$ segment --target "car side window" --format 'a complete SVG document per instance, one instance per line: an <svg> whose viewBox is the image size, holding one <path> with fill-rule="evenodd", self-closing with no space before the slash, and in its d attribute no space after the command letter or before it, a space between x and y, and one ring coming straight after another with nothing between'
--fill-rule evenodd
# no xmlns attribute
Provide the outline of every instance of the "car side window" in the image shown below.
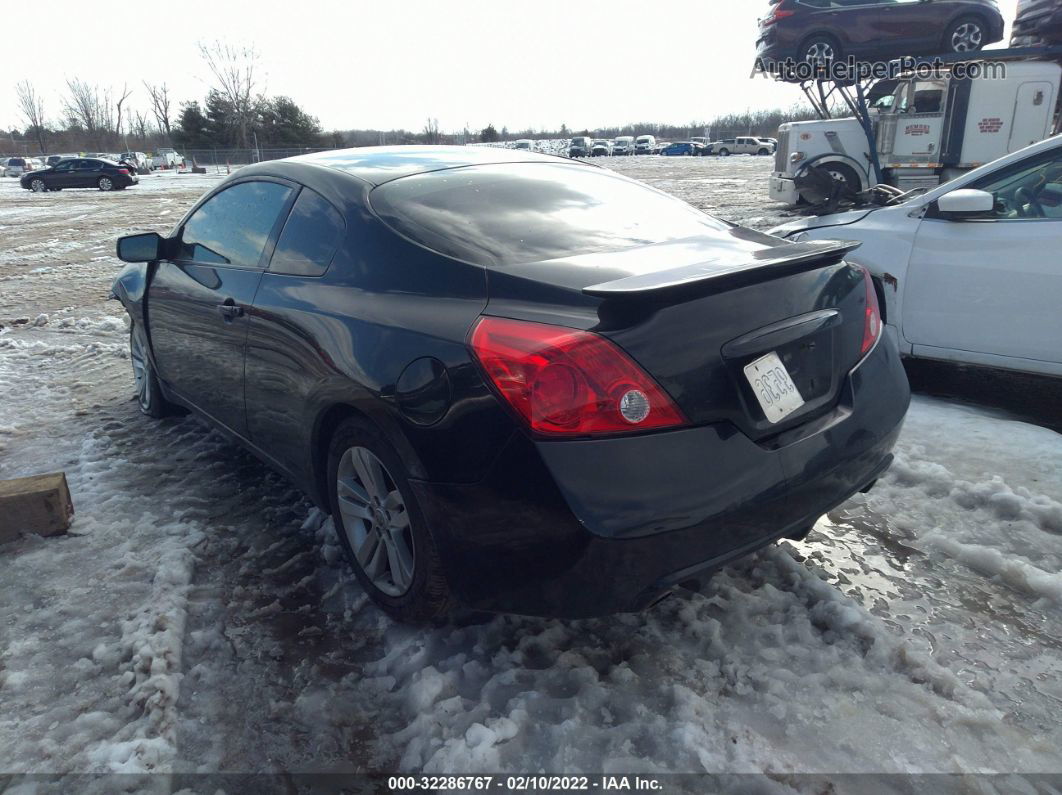
<svg viewBox="0 0 1062 795"><path fill-rule="evenodd" d="M286 221L271 259L269 271L273 273L307 276L320 276L326 272L337 249L345 229L345 224L341 215L327 200L308 188L304 188L299 195Z"/></svg>
<svg viewBox="0 0 1062 795"><path fill-rule="evenodd" d="M1062 146L1054 150L1020 162L980 180L969 187L991 193L995 199L996 206L995 215L999 219L1020 220L1062 220Z"/></svg>
<svg viewBox="0 0 1062 795"><path fill-rule="evenodd" d="M67 160L65 161L61 161L55 165L55 171L69 171L73 169L77 161L71 160Z"/></svg>
<svg viewBox="0 0 1062 795"><path fill-rule="evenodd" d="M175 259L192 262L253 269L260 267L261 258L271 234L292 193L292 188L279 183L262 181L250 181L238 183L214 195L196 210L184 225L180 233Z"/></svg>

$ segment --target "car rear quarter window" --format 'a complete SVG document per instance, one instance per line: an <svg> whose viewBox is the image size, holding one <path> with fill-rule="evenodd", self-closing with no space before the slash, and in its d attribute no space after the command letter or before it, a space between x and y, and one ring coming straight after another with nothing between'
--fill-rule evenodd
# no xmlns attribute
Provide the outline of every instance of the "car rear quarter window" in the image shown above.
<svg viewBox="0 0 1062 795"><path fill-rule="evenodd" d="M320 276L327 271L345 230L345 223L339 212L325 199L310 189L304 188L299 195L289 215L278 241L269 266L270 273L309 276Z"/></svg>
<svg viewBox="0 0 1062 795"><path fill-rule="evenodd" d="M450 257L492 268L560 258L585 253L614 250L696 236L728 228L725 224L668 195L607 170L572 164L525 163L488 165L451 169L404 177L377 187L370 195L371 207L388 226L415 242Z"/></svg>
<svg viewBox="0 0 1062 795"><path fill-rule="evenodd" d="M261 181L237 183L212 196L192 214L181 231L176 259L191 262L246 268L257 268L271 233L290 197L292 189L280 183Z"/></svg>

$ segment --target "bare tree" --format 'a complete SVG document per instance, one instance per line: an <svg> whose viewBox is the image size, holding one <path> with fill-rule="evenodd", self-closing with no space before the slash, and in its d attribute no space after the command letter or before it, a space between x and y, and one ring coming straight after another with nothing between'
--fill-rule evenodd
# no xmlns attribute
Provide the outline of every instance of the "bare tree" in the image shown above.
<svg viewBox="0 0 1062 795"><path fill-rule="evenodd" d="M92 140L98 142L101 126L101 119L103 115L98 87L76 78L67 80L69 95L64 101L64 109L71 122L82 128Z"/></svg>
<svg viewBox="0 0 1062 795"><path fill-rule="evenodd" d="M434 118L428 118L423 131L424 141L428 144L440 144L441 138L438 120Z"/></svg>
<svg viewBox="0 0 1062 795"><path fill-rule="evenodd" d="M144 80L144 85L149 94L151 102L151 110L156 120L158 128L169 138L171 130L170 114L171 110L171 102L167 86L164 82L160 85L149 84Z"/></svg>
<svg viewBox="0 0 1062 795"><path fill-rule="evenodd" d="M119 139L122 135L122 126L123 104L132 92L128 87L127 84L123 84L122 92L116 102L116 108L117 112L116 117L115 132Z"/></svg>
<svg viewBox="0 0 1062 795"><path fill-rule="evenodd" d="M44 104L43 99L28 80L23 80L17 84L16 89L19 108L29 127L34 130L40 151L45 152L44 131Z"/></svg>
<svg viewBox="0 0 1062 795"><path fill-rule="evenodd" d="M147 115L139 110L135 110L134 113L133 130L138 139L142 142L147 138L147 131L148 119Z"/></svg>
<svg viewBox="0 0 1062 795"><path fill-rule="evenodd" d="M259 83L258 68L260 57L254 46L239 46L217 41L209 45L199 42L199 49L215 80L215 87L231 106L235 121L239 145L246 148L249 144L249 131L255 115Z"/></svg>

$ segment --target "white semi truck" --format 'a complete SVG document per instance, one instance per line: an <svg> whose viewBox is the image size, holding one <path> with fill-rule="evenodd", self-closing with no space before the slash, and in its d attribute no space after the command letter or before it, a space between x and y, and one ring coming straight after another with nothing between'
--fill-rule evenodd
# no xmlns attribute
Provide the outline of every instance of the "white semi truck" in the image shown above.
<svg viewBox="0 0 1062 795"><path fill-rule="evenodd" d="M792 205L803 202L820 205L832 193L856 197L883 183L904 192L919 188L930 188L972 169L1046 138L1055 132L1062 67L1050 60L1017 60L1003 63L1005 73L986 69L977 77L956 77L949 68L931 77L910 76L877 86L893 90L870 93L864 117L831 118L780 125L774 172L769 181L769 197Z"/></svg>

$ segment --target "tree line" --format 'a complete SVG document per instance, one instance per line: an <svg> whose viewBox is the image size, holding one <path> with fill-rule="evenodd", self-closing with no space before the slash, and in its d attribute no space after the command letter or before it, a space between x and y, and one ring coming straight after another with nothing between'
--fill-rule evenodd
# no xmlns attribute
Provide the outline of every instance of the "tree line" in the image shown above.
<svg viewBox="0 0 1062 795"><path fill-rule="evenodd" d="M481 129L443 132L436 118L429 118L420 130L349 129L324 132L319 120L287 96L267 96L262 82L259 53L254 47L217 42L199 45L200 54L212 79L206 98L178 102L165 83L123 84L120 90L78 78L68 79L58 109L48 108L36 86L26 79L16 85L17 106L25 127L4 134L16 152L149 151L165 145L188 149L207 149L291 147L324 148L394 144L458 144L504 142L522 138L561 139L582 135L597 138L650 134L664 139L679 140L702 135L718 139L738 135L774 136L780 123L815 118L808 106L725 115L681 125L647 122L572 131L564 123L556 130L498 128L491 122Z"/></svg>
<svg viewBox="0 0 1062 795"><path fill-rule="evenodd" d="M313 147L337 145L333 136L325 135L318 120L289 97L265 95L261 81L260 56L255 48L217 42L199 45L200 53L213 79L205 100L176 101L166 83L123 84L120 90L78 78L67 79L58 108L48 108L38 88L29 80L21 80L16 87L17 108L24 124L23 130L10 130L5 136L16 151L60 152L89 151L153 150L161 146L199 148L292 146Z"/></svg>

